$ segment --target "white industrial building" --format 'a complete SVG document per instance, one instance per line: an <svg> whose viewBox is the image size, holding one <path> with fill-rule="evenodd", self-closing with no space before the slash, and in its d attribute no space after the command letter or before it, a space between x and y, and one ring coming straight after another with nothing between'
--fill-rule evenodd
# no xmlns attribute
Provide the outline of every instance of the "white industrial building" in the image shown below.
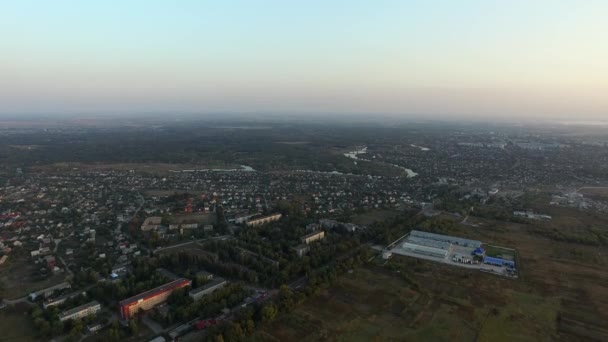
<svg viewBox="0 0 608 342"><path fill-rule="evenodd" d="M446 235L430 233L416 230L412 230L410 234L410 238L420 238L428 240L433 240L457 245L462 246L476 248L481 246L481 241L462 238Z"/></svg>
<svg viewBox="0 0 608 342"><path fill-rule="evenodd" d="M452 244L451 243L409 236L407 240L403 243L402 248L406 251L429 256L441 258L446 258L450 252Z"/></svg>

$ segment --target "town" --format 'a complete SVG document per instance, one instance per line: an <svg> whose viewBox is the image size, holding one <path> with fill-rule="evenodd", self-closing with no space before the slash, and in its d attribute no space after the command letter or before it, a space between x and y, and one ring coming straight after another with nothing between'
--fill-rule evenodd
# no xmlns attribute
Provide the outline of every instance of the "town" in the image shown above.
<svg viewBox="0 0 608 342"><path fill-rule="evenodd" d="M548 228L559 223L561 208L597 215L606 212L606 138L553 133L545 134L508 127L498 128L447 126L402 129L337 127L320 142L312 140L325 128L312 126L300 132L295 143L284 143L295 137L289 128L276 127L260 143L258 130L239 130L239 144L229 143L233 129L215 128L226 135L203 135L184 142L182 133L159 133L163 145L181 144L185 154L199 144L226 141L223 154L205 152L203 161L131 160L156 148L158 143L146 141L146 131L116 129L116 142L107 142L114 156L82 146L82 152L70 152L71 139L97 139L100 133L92 128L38 132L2 129L4 159L0 188L0 294L3 312L24 312L38 339L97 340L239 340L259 334L301 305L359 269L377 268L398 272L412 289L420 286L403 266L415 262L413 269L448 266L449 272L475 278L487 276L517 284L523 272L535 273L534 257L516 236L523 225L535 237L595 247L606 245L608 234L595 223L582 230L571 231ZM136 140L124 149L119 143L129 134ZM575 257L586 247L564 247ZM58 139L60 147L43 144L43 139ZM170 129L198 134L191 128L166 126ZM361 134L353 140L353 130ZM45 163L31 163L39 158Z"/></svg>

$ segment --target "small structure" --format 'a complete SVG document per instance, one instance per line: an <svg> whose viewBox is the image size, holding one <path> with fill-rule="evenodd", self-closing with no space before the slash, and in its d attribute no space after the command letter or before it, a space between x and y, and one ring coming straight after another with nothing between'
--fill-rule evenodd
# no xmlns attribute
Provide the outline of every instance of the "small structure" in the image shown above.
<svg viewBox="0 0 608 342"><path fill-rule="evenodd" d="M144 231L157 230L160 226L162 221L162 217L156 217L152 216L154 217L149 217L145 219L145 220L141 226L141 230Z"/></svg>
<svg viewBox="0 0 608 342"><path fill-rule="evenodd" d="M472 254L476 256L483 257L485 256L485 250L481 247L479 247L475 249Z"/></svg>
<svg viewBox="0 0 608 342"><path fill-rule="evenodd" d="M319 222L320 226L325 229L332 229L337 227L341 224L338 221L329 219L320 219Z"/></svg>
<svg viewBox="0 0 608 342"><path fill-rule="evenodd" d="M382 251L382 258L385 260L387 260L391 258L392 256L392 252L389 250L386 249Z"/></svg>
<svg viewBox="0 0 608 342"><path fill-rule="evenodd" d="M306 244L301 244L294 247L293 248L296 253L297 256L301 258L302 257L307 254L310 250L310 247Z"/></svg>

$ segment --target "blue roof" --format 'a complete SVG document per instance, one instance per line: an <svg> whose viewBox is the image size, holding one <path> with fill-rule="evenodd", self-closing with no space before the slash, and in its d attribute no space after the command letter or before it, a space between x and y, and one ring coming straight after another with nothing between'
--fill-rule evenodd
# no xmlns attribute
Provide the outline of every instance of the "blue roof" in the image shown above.
<svg viewBox="0 0 608 342"><path fill-rule="evenodd" d="M514 266L515 264L515 262L510 260L505 260L500 258L490 257L486 256L485 258L484 256L484 262L487 263L497 265L503 265Z"/></svg>

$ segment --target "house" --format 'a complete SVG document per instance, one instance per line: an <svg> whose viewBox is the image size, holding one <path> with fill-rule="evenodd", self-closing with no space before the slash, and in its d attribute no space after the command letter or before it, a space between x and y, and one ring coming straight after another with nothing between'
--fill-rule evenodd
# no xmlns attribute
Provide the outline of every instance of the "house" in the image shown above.
<svg viewBox="0 0 608 342"><path fill-rule="evenodd" d="M45 261L47 266L47 268L52 269L56 266L56 260L54 256L50 255L45 257Z"/></svg>
<svg viewBox="0 0 608 342"><path fill-rule="evenodd" d="M355 232L360 227L352 223L347 223L342 225L348 232Z"/></svg>

